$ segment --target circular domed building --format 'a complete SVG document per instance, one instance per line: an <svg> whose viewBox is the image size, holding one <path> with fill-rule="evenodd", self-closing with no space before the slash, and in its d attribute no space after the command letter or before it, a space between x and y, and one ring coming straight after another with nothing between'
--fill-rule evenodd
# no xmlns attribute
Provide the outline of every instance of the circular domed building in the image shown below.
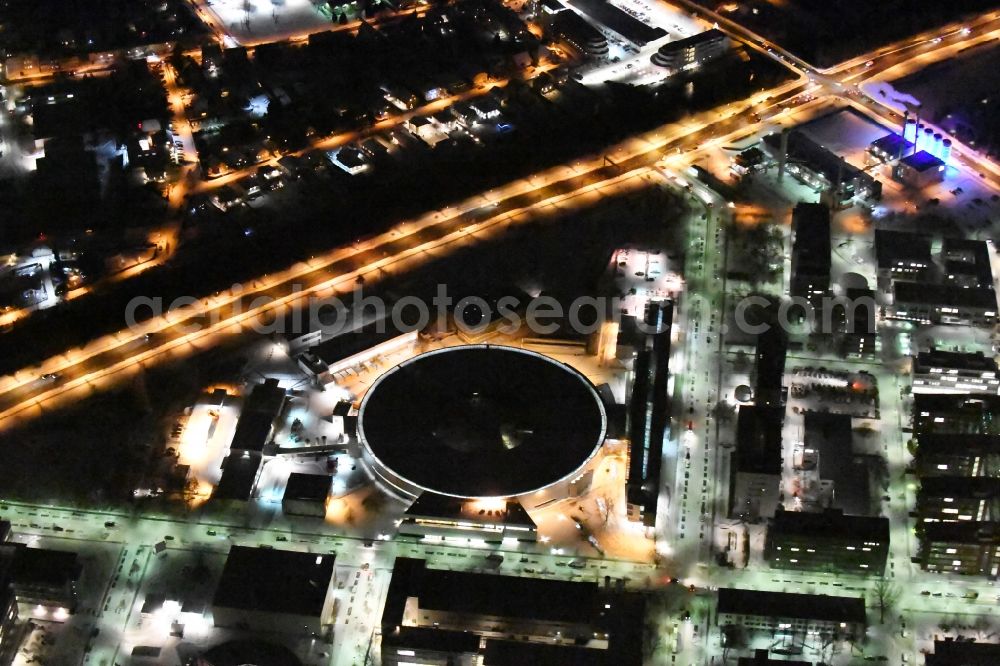
<svg viewBox="0 0 1000 666"><path fill-rule="evenodd" d="M432 351L410 359L382 374L365 394L358 416L358 434L364 459L375 475L396 490L414 498L426 492L458 499L514 499L559 497L571 493L571 484L585 474L604 442L607 425L605 408L594 385L576 369L533 351L494 345L467 345Z"/></svg>

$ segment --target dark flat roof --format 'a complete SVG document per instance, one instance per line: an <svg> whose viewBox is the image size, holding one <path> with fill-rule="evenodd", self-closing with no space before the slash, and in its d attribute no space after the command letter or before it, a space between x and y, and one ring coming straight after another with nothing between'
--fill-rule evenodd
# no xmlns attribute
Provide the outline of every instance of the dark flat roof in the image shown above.
<svg viewBox="0 0 1000 666"><path fill-rule="evenodd" d="M918 497L934 498L943 497L982 499L990 499L1000 497L1000 478L988 477L962 477L937 476L921 478Z"/></svg>
<svg viewBox="0 0 1000 666"><path fill-rule="evenodd" d="M781 474L781 432L785 408L744 405L738 408L736 444L734 455L734 465L737 472L772 474Z"/></svg>
<svg viewBox="0 0 1000 666"><path fill-rule="evenodd" d="M417 594L420 608L424 608L473 615L488 615L529 620L542 620L587 623L592 621L596 615L599 589L597 584L592 582L580 582L432 569L424 569Z"/></svg>
<svg viewBox="0 0 1000 666"><path fill-rule="evenodd" d="M818 513L799 511L776 511L770 529L776 533L815 537L819 539L840 538L863 539L871 539L887 544L890 537L889 523L888 518L846 515L840 510L833 509Z"/></svg>
<svg viewBox="0 0 1000 666"><path fill-rule="evenodd" d="M728 37L720 29L712 28L682 39L668 42L659 48L657 52L664 53L671 53L693 47L719 39L724 39Z"/></svg>
<svg viewBox="0 0 1000 666"><path fill-rule="evenodd" d="M551 22L552 28L555 33L576 43L580 47L585 48L588 44L606 49L607 45L606 39L600 31L575 11L566 9L556 12Z"/></svg>
<svg viewBox="0 0 1000 666"><path fill-rule="evenodd" d="M914 262L929 265L931 261L931 239L926 235L893 230L877 229L875 233L875 245L878 267L889 270L896 262Z"/></svg>
<svg viewBox="0 0 1000 666"><path fill-rule="evenodd" d="M786 361L788 340L783 331L777 325L772 325L764 332L758 335L755 356L756 385L758 392L763 389L775 390L781 388Z"/></svg>
<svg viewBox="0 0 1000 666"><path fill-rule="evenodd" d="M925 666L995 666L1000 663L1000 644L948 640L946 641L934 641L934 653L925 656Z"/></svg>
<svg viewBox="0 0 1000 666"><path fill-rule="evenodd" d="M609 633L607 649L596 649L548 645L541 649L538 644L487 638L484 665L507 666L541 665L566 666L638 666L642 663L644 618L646 613L646 599L639 593L603 594L597 583L576 582L428 569L425 560L396 557L381 621L383 640L402 647L407 629L401 625L407 598L416 596L419 608L441 610L472 616L493 615L511 619L570 622L588 625L593 631ZM427 646L434 650L435 641L466 641L460 637L437 637L427 634Z"/></svg>
<svg viewBox="0 0 1000 666"><path fill-rule="evenodd" d="M739 666L812 666L812 662L771 659L768 656L768 650L764 649L757 649L754 657L739 657L737 664Z"/></svg>
<svg viewBox="0 0 1000 666"><path fill-rule="evenodd" d="M381 319L370 322L356 329L344 332L307 350L329 366L340 362L366 350L405 334L406 332L394 326L390 317Z"/></svg>
<svg viewBox="0 0 1000 666"><path fill-rule="evenodd" d="M823 204L800 203L794 208L792 224L795 235L793 247L793 255L794 271L804 269L810 274L822 273L829 277L831 261L830 208Z"/></svg>
<svg viewBox="0 0 1000 666"><path fill-rule="evenodd" d="M989 544L1000 545L1000 524L996 523L982 522L956 521L958 522L935 522L922 524L923 539L927 541L966 544L985 543Z"/></svg>
<svg viewBox="0 0 1000 666"><path fill-rule="evenodd" d="M327 593L333 577L335 556L283 550L234 546L230 550L213 601L212 606L277 613L295 614L316 617L321 615Z"/></svg>
<svg viewBox="0 0 1000 666"><path fill-rule="evenodd" d="M567 365L536 353L509 347L470 345L429 352L399 365L380 376L365 395L359 414L359 438L380 463L405 480L434 492L462 497L511 496L532 492L576 472L596 451L605 437L605 411L597 391L585 376Z"/></svg>
<svg viewBox="0 0 1000 666"><path fill-rule="evenodd" d="M382 644L403 649L407 648L425 650L436 650L444 652L455 652L478 653L481 640L479 635L469 632L436 629L432 628L403 626L398 632L393 632L383 635Z"/></svg>
<svg viewBox="0 0 1000 666"><path fill-rule="evenodd" d="M213 647L204 652L200 657L210 666L244 666L248 664L265 664L269 666L301 666L301 662L292 651L283 646L262 641L252 640L234 640Z"/></svg>
<svg viewBox="0 0 1000 666"><path fill-rule="evenodd" d="M918 393L913 396L914 404L913 409L915 413L926 412L932 415L942 413L946 414L963 411L988 411L1000 408L1000 400L997 396L956 394L948 393Z"/></svg>
<svg viewBox="0 0 1000 666"><path fill-rule="evenodd" d="M926 455L944 454L970 456L968 457L990 453L1000 453L1000 436L983 434L924 433L916 435L918 446L917 458Z"/></svg>
<svg viewBox="0 0 1000 666"><path fill-rule="evenodd" d="M893 287L896 303L917 303L935 306L954 306L979 308L996 312L997 307L996 292L991 288L970 288L921 282L911 282L897 281Z"/></svg>
<svg viewBox="0 0 1000 666"><path fill-rule="evenodd" d="M580 10L592 18L628 40L639 46L644 46L649 43L667 35L666 31L659 27L652 27L640 21L634 17L604 0L568 0L568 4Z"/></svg>
<svg viewBox="0 0 1000 666"><path fill-rule="evenodd" d="M256 480L262 463L260 457L256 455L231 454L225 458L222 464L222 474L219 482L212 493L212 499L233 500L247 501L251 498Z"/></svg>
<svg viewBox="0 0 1000 666"><path fill-rule="evenodd" d="M331 489L332 479L331 475L298 473L294 472L289 475L283 497L285 499L325 502L328 498Z"/></svg>
<svg viewBox="0 0 1000 666"><path fill-rule="evenodd" d="M980 286L989 286L992 282L992 269L990 257L990 251L986 242L972 239L952 238L944 238L942 246L942 254L946 259L949 267L965 266L965 271L975 274L980 282Z"/></svg>
<svg viewBox="0 0 1000 666"><path fill-rule="evenodd" d="M868 469L864 459L855 456L852 448L853 438L851 415L806 411L804 417L804 446L818 451L820 478L834 482L832 506L852 515L868 515L871 511L871 502Z"/></svg>
<svg viewBox="0 0 1000 666"><path fill-rule="evenodd" d="M985 372L997 372L998 368L995 358L985 356L982 352L968 353L931 349L933 350L919 353L916 358L915 372L921 372L933 367Z"/></svg>
<svg viewBox="0 0 1000 666"><path fill-rule="evenodd" d="M591 649L569 645L558 645L489 639L484 650L482 666L611 666L604 650Z"/></svg>
<svg viewBox="0 0 1000 666"><path fill-rule="evenodd" d="M551 579L529 578L494 574L428 569L425 560L401 557L396 557L382 618L383 632L388 632L401 623L407 597L417 597L422 608L472 615L495 615L501 617L531 620L545 620L587 623L593 621L598 615L599 586L592 582L574 582Z"/></svg>
<svg viewBox="0 0 1000 666"><path fill-rule="evenodd" d="M760 591L730 588L719 588L718 613L722 613L836 622L847 622L864 623L866 619L864 598L860 597L847 597Z"/></svg>
<svg viewBox="0 0 1000 666"><path fill-rule="evenodd" d="M6 552L10 558L10 565L8 572L11 582L17 585L27 585L62 586L78 579L82 570L77 553L73 552L28 547L20 543L8 543L0 546L0 552Z"/></svg>
<svg viewBox="0 0 1000 666"><path fill-rule="evenodd" d="M277 379L269 378L261 384L255 385L243 405L234 435L230 446L231 450L242 450L260 452L267 443L274 422L279 415L284 404L286 393L279 385Z"/></svg>

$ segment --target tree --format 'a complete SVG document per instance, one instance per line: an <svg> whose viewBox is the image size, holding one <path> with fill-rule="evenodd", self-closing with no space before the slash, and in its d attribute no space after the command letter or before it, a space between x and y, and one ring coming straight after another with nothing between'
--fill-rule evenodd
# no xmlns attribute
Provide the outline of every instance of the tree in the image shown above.
<svg viewBox="0 0 1000 666"><path fill-rule="evenodd" d="M899 599L900 593L900 588L883 575L876 582L872 591L873 599L873 604L879 609L880 617L880 624L885 622L885 614L893 608Z"/></svg>

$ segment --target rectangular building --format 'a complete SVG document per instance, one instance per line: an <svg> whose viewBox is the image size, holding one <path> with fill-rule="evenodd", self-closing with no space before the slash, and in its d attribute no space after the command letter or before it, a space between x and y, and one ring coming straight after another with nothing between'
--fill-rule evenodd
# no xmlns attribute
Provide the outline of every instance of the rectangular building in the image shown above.
<svg viewBox="0 0 1000 666"><path fill-rule="evenodd" d="M418 334L417 330L405 330L395 325L389 316L367 322L361 326L344 330L336 335L312 347L297 357L298 364L305 372L322 383L333 382L338 373L358 365L378 354L386 353L415 342Z"/></svg>
<svg viewBox="0 0 1000 666"><path fill-rule="evenodd" d="M580 55L592 57L599 57L609 55L609 46L606 38L599 30L574 11L565 9L554 13L549 22L549 28L556 38L568 44Z"/></svg>
<svg viewBox="0 0 1000 666"><path fill-rule="evenodd" d="M1000 478L988 477L929 476L921 479L920 488L917 495L916 510L918 521L922 523L963 521L984 522L1000 522Z"/></svg>
<svg viewBox="0 0 1000 666"><path fill-rule="evenodd" d="M754 657L740 657L737 661L737 666L812 666L812 662L770 659L768 655L768 650L764 649L756 649Z"/></svg>
<svg viewBox="0 0 1000 666"><path fill-rule="evenodd" d="M812 571L835 574L883 575L889 548L890 531L888 518L846 515L838 509L829 509L821 513L813 513L794 511L777 511L767 533L765 549L765 558L772 568Z"/></svg>
<svg viewBox="0 0 1000 666"><path fill-rule="evenodd" d="M331 475L297 473L293 472L289 476L282 499L282 511L287 514L309 516L323 518L326 514L326 508L332 485L332 479Z"/></svg>
<svg viewBox="0 0 1000 666"><path fill-rule="evenodd" d="M981 327L993 327L997 321L997 303L994 288L965 288L944 284L938 284L923 282L897 282L893 286L893 302L886 310L887 318L903 320L923 325L963 325Z"/></svg>
<svg viewBox="0 0 1000 666"><path fill-rule="evenodd" d="M406 664L479 664L501 666L512 664L574 664L602 666L639 666L642 662L642 637L646 602L638 595L605 593L595 582L573 582L544 578L522 578L514 576L430 569L424 560L396 557L381 619L382 663L391 666Z"/></svg>
<svg viewBox="0 0 1000 666"><path fill-rule="evenodd" d="M407 509L398 529L399 534L419 537L444 538L460 538L483 541L492 544L523 542L535 542L537 538L537 526L518 501L481 501L447 497L434 493L424 492Z"/></svg>
<svg viewBox="0 0 1000 666"><path fill-rule="evenodd" d="M973 477L993 477L1000 476L1000 436L989 434L919 433L915 438L916 450L914 467L917 475L923 478L938 476Z"/></svg>
<svg viewBox="0 0 1000 666"><path fill-rule="evenodd" d="M668 42L659 48L651 58L653 64L675 71L690 69L719 57L728 51L731 43L727 35L720 30L713 28L683 39Z"/></svg>
<svg viewBox="0 0 1000 666"><path fill-rule="evenodd" d="M782 431L784 407L744 406L738 409L735 449L730 459L730 475L729 516L754 521L762 517L768 518L774 515L779 501L782 467Z"/></svg>
<svg viewBox="0 0 1000 666"><path fill-rule="evenodd" d="M253 496L256 485L262 466L262 458L258 455L245 451L238 454L231 454L224 459L221 467L222 473L219 481L212 493L211 499L216 502L227 502L235 505L248 502Z"/></svg>
<svg viewBox="0 0 1000 666"><path fill-rule="evenodd" d="M1000 572L1000 525L993 523L969 522L921 523L919 529L920 546L918 560L922 568L931 572L996 577Z"/></svg>
<svg viewBox="0 0 1000 666"><path fill-rule="evenodd" d="M941 393L984 394L997 395L1000 391L1000 380L997 363L994 358L985 356L982 352L972 353L953 352L933 349L931 351L918 353L914 358L912 389L914 393Z"/></svg>
<svg viewBox="0 0 1000 666"><path fill-rule="evenodd" d="M648 302L644 313L645 333L639 342L633 366L634 379L629 391L628 410L629 452L626 486L627 512L630 521L640 522L646 527L654 527L657 514L664 441L668 434L669 422L669 393L667 389L669 376L670 340L674 302L666 300Z"/></svg>
<svg viewBox="0 0 1000 666"><path fill-rule="evenodd" d="M793 210L792 227L792 247L790 295L794 297L802 297L814 301L829 293L830 285L831 255L830 208L822 204L800 203Z"/></svg>
<svg viewBox="0 0 1000 666"><path fill-rule="evenodd" d="M771 324L767 330L757 336L757 341L752 378L755 390L754 403L759 406L779 406L784 405L787 397L787 389L783 384L783 380L788 344L787 338L783 330L777 324Z"/></svg>
<svg viewBox="0 0 1000 666"><path fill-rule="evenodd" d="M479 666L483 639L480 635L468 631L448 630L410 626L401 626L398 630L383 635L381 645L382 665L387 666L406 666L414 664L450 666Z"/></svg>
<svg viewBox="0 0 1000 666"><path fill-rule="evenodd" d="M872 507L868 465L864 456L856 455L853 449L853 439L852 420L850 415L807 411L804 416L804 444L806 454L818 459L819 474L831 507L838 509L849 515L866 516L871 514Z"/></svg>
<svg viewBox="0 0 1000 666"><path fill-rule="evenodd" d="M717 622L719 626L733 625L742 626L749 630L777 634L833 633L841 636L858 638L864 635L866 624L865 602L862 597L847 597L760 591L730 588L720 588L717 612Z"/></svg>
<svg viewBox="0 0 1000 666"><path fill-rule="evenodd" d="M967 288L977 287L982 288L988 288L993 286L993 274L989 247L985 241L966 239L947 238L943 240L941 252L941 262L944 267L944 279L945 283Z"/></svg>
<svg viewBox="0 0 1000 666"><path fill-rule="evenodd" d="M325 627L333 621L334 600L333 595L334 556L282 550L233 546L230 551L212 602L212 609L215 627L248 629L252 631L320 635Z"/></svg>
<svg viewBox="0 0 1000 666"><path fill-rule="evenodd" d="M872 142L869 146L866 152L866 163L870 166L887 163L892 163L898 161L902 156L911 153L915 145L894 132Z"/></svg>
<svg viewBox="0 0 1000 666"><path fill-rule="evenodd" d="M605 0L567 0L569 4L610 30L637 46L643 47L651 42L666 36L667 32L661 27L650 26Z"/></svg>
<svg viewBox="0 0 1000 666"><path fill-rule="evenodd" d="M865 288L848 288L846 292L847 303L843 311L842 318L838 323L840 334L839 346L843 355L849 357L865 357L875 355L878 350L878 334L876 320L877 305L875 299L875 292ZM835 312L840 313L838 308Z"/></svg>
<svg viewBox="0 0 1000 666"><path fill-rule="evenodd" d="M1000 423L1000 397L987 395L937 394L916 394L913 399L913 431L922 436L930 433L981 434L993 433L995 423Z"/></svg>
<svg viewBox="0 0 1000 666"><path fill-rule="evenodd" d="M933 653L925 656L925 666L995 666L1000 663L1000 644L994 643L972 642L948 639L943 641L935 641Z"/></svg>
<svg viewBox="0 0 1000 666"><path fill-rule="evenodd" d="M945 164L941 159L926 151L921 150L900 159L895 171L897 179L911 187L920 188L942 182L945 176Z"/></svg>
<svg viewBox="0 0 1000 666"><path fill-rule="evenodd" d="M28 547L21 543L9 542L0 546L0 568L3 568L3 561L8 562L7 571L10 583L18 603L35 606L39 605L51 608L61 608L71 613L75 611L77 600L76 586L83 569L75 552L63 551Z"/></svg>
<svg viewBox="0 0 1000 666"><path fill-rule="evenodd" d="M931 238L926 235L878 228L875 232L875 245L878 273L880 277L916 281L925 279L933 264L931 256Z"/></svg>
<svg viewBox="0 0 1000 666"><path fill-rule="evenodd" d="M230 448L234 452L241 452L245 451L259 455L263 453L265 445L269 443L275 424L285 405L286 392L275 378L267 378L264 382L253 387L244 402Z"/></svg>

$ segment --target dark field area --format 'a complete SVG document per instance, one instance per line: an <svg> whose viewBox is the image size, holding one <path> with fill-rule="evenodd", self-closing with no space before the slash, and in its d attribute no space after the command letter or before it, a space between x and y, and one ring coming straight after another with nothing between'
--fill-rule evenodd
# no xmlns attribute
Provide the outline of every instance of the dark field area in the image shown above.
<svg viewBox="0 0 1000 666"><path fill-rule="evenodd" d="M947 23L961 20L964 16L982 13L1000 6L995 0L954 0L950 2L939 2L932 0L838 0L834 2L819 0L754 0L736 3L721 3L714 0L697 0L701 5L721 11L723 7L739 7L734 11L721 13L788 49L796 55L820 67L827 67L876 49L881 46Z"/></svg>

